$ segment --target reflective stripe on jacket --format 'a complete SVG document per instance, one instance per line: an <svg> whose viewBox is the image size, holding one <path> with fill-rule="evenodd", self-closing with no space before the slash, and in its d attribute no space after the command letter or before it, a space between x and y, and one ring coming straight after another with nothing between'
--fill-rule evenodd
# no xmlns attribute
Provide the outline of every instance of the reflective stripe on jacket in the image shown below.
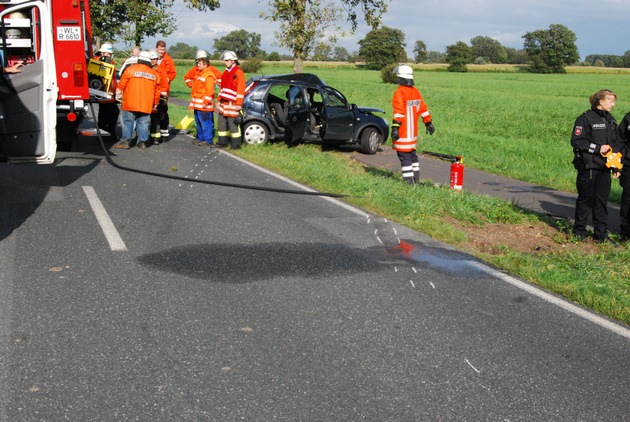
<svg viewBox="0 0 630 422"><path fill-rule="evenodd" d="M237 65L233 65L231 69L226 69L221 76L221 88L219 92L219 99L218 110L220 114L229 117L236 117L238 116L243 103L245 91L245 84L246 84L244 72Z"/></svg>
<svg viewBox="0 0 630 422"><path fill-rule="evenodd" d="M209 65L198 74L192 84L191 96L191 100L189 104L189 108L202 111L213 112L214 110L214 95L215 85L217 81L217 77L215 71L218 73L216 69Z"/></svg>
<svg viewBox="0 0 630 422"><path fill-rule="evenodd" d="M424 123L431 122L431 117L426 104L417 88L410 86L399 85L393 96L392 101L394 115L393 120L400 123L398 140L393 141L393 149L402 152L409 152L415 150L417 146L418 132L418 121L421 116Z"/></svg>
<svg viewBox="0 0 630 422"><path fill-rule="evenodd" d="M122 110L150 114L153 108L158 104L160 95L160 78L158 72L142 62L129 67L124 73L118 85L118 90L123 92Z"/></svg>

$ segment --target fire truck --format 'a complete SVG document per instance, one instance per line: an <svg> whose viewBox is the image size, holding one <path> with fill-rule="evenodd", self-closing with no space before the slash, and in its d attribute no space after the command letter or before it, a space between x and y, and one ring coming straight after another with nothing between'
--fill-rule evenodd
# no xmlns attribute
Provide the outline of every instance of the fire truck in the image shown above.
<svg viewBox="0 0 630 422"><path fill-rule="evenodd" d="M0 83L0 155L6 156L10 162L32 162L45 164L53 162L58 147L66 150L78 137L77 129L86 113L90 95L88 76L88 65L92 56L92 35L88 0L0 0L0 57L3 68L22 62L21 73L3 74Z"/></svg>

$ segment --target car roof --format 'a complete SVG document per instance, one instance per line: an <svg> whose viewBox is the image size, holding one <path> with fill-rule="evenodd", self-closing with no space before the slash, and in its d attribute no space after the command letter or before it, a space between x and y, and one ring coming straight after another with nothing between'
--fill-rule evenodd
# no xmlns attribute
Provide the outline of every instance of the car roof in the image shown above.
<svg viewBox="0 0 630 422"><path fill-rule="evenodd" d="M253 81L271 81L294 82L300 82L308 84L317 85L321 85L326 86L327 84L320 78L316 75L308 73L297 73L293 74L286 74L264 75L260 75L252 76L251 79Z"/></svg>

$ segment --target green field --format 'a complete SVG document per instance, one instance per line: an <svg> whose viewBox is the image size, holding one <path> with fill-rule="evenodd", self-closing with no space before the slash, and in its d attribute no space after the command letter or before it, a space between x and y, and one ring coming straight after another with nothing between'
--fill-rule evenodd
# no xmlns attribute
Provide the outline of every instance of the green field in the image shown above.
<svg viewBox="0 0 630 422"><path fill-rule="evenodd" d="M588 97L597 90L607 88L616 92L619 98L613 113L619 121L630 108L630 74L572 73L561 75L542 75L523 73L500 73L478 72L458 73L416 70L415 82L429 106L437 131L433 137L426 137L419 148L442 153L464 156L465 166L566 191L575 191L575 173L571 164L572 154L569 140L575 118L590 107ZM382 108L388 121L392 119L391 97L396 85L381 83L379 71L362 70L351 66L321 66L312 68L306 67L305 71L315 73L330 85L342 91L352 103ZM189 91L183 83L183 75L187 69L179 66L179 76L173 86L173 95L187 99ZM260 74L290 73L292 69L286 65L274 67L268 66L261 69ZM613 200L618 200L620 190L617 183L613 183Z"/></svg>
<svg viewBox="0 0 630 422"><path fill-rule="evenodd" d="M333 150L323 151L316 145L303 145L288 149L282 142L270 145L244 148L236 152L240 156L321 191L349 193L348 202L467 251L504 270L617 320L630 324L630 245L614 248L605 245L577 244L570 234L570 221L553 221L494 198L476 195L465 191L459 194L447 188L437 188L429 181L412 189L401 181L400 172L369 171ZM601 88L611 89L619 95L619 103L613 113L619 120L630 107L630 74L612 74L572 73L564 75L536 75L514 72L473 72L458 74L433 70L416 72L416 82L430 107L437 130L420 148L433 151L464 156L467 166L567 191L574 191L575 170L571 166L572 154L569 140L573 123L578 114L589 108L588 96ZM329 67L305 68L340 90L354 103L383 108L391 121L390 98L396 86L381 83L379 72L357 69L351 66ZM544 234L533 243L548 244L548 248L523 251L497 237L491 252L476 247L467 229L476 228L490 232L491 228L518 233L536 231ZM173 87L173 94L187 100L189 92L179 76ZM291 67L264 67L263 73L291 73ZM177 121L188 111L174 106L172 121ZM620 195L618 184L613 181L614 195ZM186 68L178 68L182 77Z"/></svg>

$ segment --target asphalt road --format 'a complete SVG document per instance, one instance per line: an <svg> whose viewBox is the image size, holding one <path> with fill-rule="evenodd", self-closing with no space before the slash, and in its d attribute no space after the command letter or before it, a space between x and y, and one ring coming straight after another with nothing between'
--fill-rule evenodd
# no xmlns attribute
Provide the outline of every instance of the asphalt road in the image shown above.
<svg viewBox="0 0 630 422"><path fill-rule="evenodd" d="M75 151L61 154L55 166L0 166L0 421L630 421L630 331L492 269L469 256L384 219L326 198L229 188L193 182L197 179L297 190L301 188L234 158L229 153L194 146L180 135L166 144L144 150L117 151L116 163L140 169L185 177L190 180L172 180L116 169L103 160L94 139L89 139Z"/></svg>

